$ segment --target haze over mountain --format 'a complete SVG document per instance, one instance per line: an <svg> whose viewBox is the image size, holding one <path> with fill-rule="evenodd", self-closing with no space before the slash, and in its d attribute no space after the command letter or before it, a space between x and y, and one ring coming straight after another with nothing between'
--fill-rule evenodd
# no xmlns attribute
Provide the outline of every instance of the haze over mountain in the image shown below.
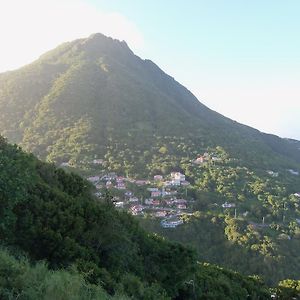
<svg viewBox="0 0 300 300"><path fill-rule="evenodd" d="M110 151L129 149L134 152L133 156L124 159L136 164L138 160L146 161L145 152L149 150L152 157L161 147L165 147L164 154L177 154L174 144L180 138L189 148L185 151L191 156L196 155L208 147L222 146L233 156L249 164L262 167L298 167L300 162L300 153L298 144L275 136L262 133L257 130L233 121L211 110L202 104L185 88L164 72L150 60L142 60L129 49L126 43L106 37L101 34L95 34L87 38L65 43L43 55L35 62L18 70L0 74L0 133L42 158L57 162L68 161L78 161L95 157L102 157Z"/></svg>

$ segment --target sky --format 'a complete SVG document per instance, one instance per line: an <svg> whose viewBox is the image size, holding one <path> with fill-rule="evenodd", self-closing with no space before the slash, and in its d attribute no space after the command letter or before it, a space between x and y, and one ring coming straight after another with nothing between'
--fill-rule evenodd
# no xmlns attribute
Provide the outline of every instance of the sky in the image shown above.
<svg viewBox="0 0 300 300"><path fill-rule="evenodd" d="M153 0L0 0L0 72L17 68L36 59L43 53L66 41L88 36L93 33L98 32L126 41L132 50L141 57L151 59L166 72L194 93L200 101L209 107L237 121L251 126L263 131L285 137L300 139L300 0L294 0Z"/></svg>

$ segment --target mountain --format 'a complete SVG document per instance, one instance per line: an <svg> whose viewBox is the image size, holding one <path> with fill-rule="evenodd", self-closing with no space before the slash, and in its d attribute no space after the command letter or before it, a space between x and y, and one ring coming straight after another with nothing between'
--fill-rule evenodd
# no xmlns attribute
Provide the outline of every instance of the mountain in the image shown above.
<svg viewBox="0 0 300 300"><path fill-rule="evenodd" d="M199 102L193 94L167 74L151 61L141 59L130 50L126 43L106 37L101 34L95 34L87 38L66 43L43 55L36 61L18 70L0 74L0 132L11 141L19 144L27 150L34 152L40 158L59 163L69 161L74 164L97 157L106 159L110 169L125 170L130 174L143 173L146 165L162 156L172 156L169 167L179 165L182 157L194 158L209 147L222 146L232 157L242 160L244 164L262 168L300 168L300 152L297 144L273 135L269 135L231 120L211 110ZM163 171L161 164L157 171Z"/></svg>
<svg viewBox="0 0 300 300"><path fill-rule="evenodd" d="M214 266L197 262L194 251L178 243L171 242L156 235L145 232L131 215L116 210L112 204L108 195L99 200L92 196L90 184L78 176L37 160L33 155L22 152L17 146L9 145L0 135L0 247L0 297L5 300L12 299L132 299L158 300L177 299L244 299L270 299L270 293L264 283L257 278L243 276L237 273Z"/></svg>

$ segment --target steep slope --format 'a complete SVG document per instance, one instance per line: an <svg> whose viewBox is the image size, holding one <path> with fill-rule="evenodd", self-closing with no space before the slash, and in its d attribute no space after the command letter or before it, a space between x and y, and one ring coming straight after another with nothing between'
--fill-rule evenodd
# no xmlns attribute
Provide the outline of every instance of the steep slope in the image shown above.
<svg viewBox="0 0 300 300"><path fill-rule="evenodd" d="M62 170L38 160L32 155L23 152L15 146L10 145L0 135L0 226L1 248L4 245L14 251L20 259L13 258L0 248L0 289L1 299L71 299L77 291L77 299L105 299L102 287L111 294L119 292L133 299L208 299L245 299L248 295L256 299L269 299L269 292L265 285L258 279L247 277L209 265L197 264L194 251L179 244L170 242L156 235L146 233L129 214L115 210L108 197L102 201L96 200L91 196L89 183L76 175L66 173ZM27 254L31 262L45 260L51 269L64 268L74 266L76 270L50 272L43 263L31 267L22 257ZM68 290L63 290L63 283Z"/></svg>
<svg viewBox="0 0 300 300"><path fill-rule="evenodd" d="M117 148L118 152L129 148L133 157L126 158L129 164L134 164L139 160L146 160L141 153L149 150L167 136L174 142L178 138L191 145L191 151L196 153L210 146L222 146L233 156L255 166L298 167L300 163L300 151L296 145L278 137L261 133L254 129L237 123L209 109L202 104L185 88L165 73L149 60L143 60L133 54L125 42L111 39L97 33L88 38L66 43L40 57L37 61L16 71L0 74L0 132L14 142L19 143L42 158L58 162L69 160L80 161L96 156L101 157Z"/></svg>

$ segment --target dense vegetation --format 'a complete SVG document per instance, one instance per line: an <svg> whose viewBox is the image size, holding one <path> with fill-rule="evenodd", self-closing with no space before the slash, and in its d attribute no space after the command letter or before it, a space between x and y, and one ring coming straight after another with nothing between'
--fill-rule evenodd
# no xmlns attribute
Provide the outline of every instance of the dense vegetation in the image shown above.
<svg viewBox="0 0 300 300"><path fill-rule="evenodd" d="M0 133L49 162L66 163L89 175L114 171L121 175L137 178L150 178L156 174L165 175L175 170L183 172L191 184L185 191L186 196L194 200L192 216L184 216L185 224L175 230L162 230L157 221L145 218L141 222L146 229L159 234L149 234L140 227L138 222L125 212L115 211L108 193L102 200L92 198L90 184L78 176L42 162L0 138L0 236L3 246L13 248L13 253L21 251L30 261L15 259L4 251L1 259L9 261L9 265L26 265L22 272L33 272L42 267L45 277L37 278L46 289L53 276L70 278L70 282L77 281L82 292L103 293L103 288L109 295L122 295L139 299L197 299L244 299L249 295L254 298L266 299L269 293L259 278L251 278L207 264L198 264L197 260L210 262L237 270L247 275L258 274L269 284L274 286L285 278L295 279L281 281L276 291L284 299L299 292L300 261L298 253L300 248L300 198L292 194L300 191L299 176L293 176L289 170L300 171L300 142L268 135L228 119L206 108L187 90L150 61L141 59L134 55L125 43L97 34L88 38L66 43L44 55L37 61L16 71L0 74ZM192 161L205 152L210 153L210 159L198 166ZM18 278L21 286L8 288L8 299L27 284ZM233 202L237 210L220 208L223 202ZM91 163L94 158L103 158L103 164L99 167ZM182 242L195 248L188 248L177 242ZM45 264L34 264L43 259Z"/></svg>
<svg viewBox="0 0 300 300"><path fill-rule="evenodd" d="M300 177L291 175L286 171L280 173L274 177L266 172L252 171L244 166L240 166L241 162L231 158L221 147L213 150L214 155L218 157L217 161L209 160L200 165L182 163L181 168L193 184L186 189L177 189L182 197L187 197L194 200L191 209L194 214L183 216L185 224L175 230L166 230L162 228L157 220L147 216L141 219L142 225L148 230L167 237L172 240L194 246L197 250L199 259L235 269L244 274L258 274L264 278L268 284L274 285L280 280L288 277L298 279L300 275L299 271L300 263L298 252L300 248L300 227L299 223L300 215L300 197L293 195L300 187ZM226 202L231 204L235 207L225 208L221 206Z"/></svg>
<svg viewBox="0 0 300 300"><path fill-rule="evenodd" d="M197 264L194 251L179 244L167 241L156 235L147 233L140 228L136 220L125 212L116 212L107 195L106 201L95 200L91 195L89 183L74 174L67 174L62 170L41 162L29 154L23 152L15 146L8 145L2 137L0 143L0 210L1 228L0 233L2 245L11 249L20 258L16 259L4 251L0 251L0 268L2 299L9 299L18 295L19 299L33 299L41 294L53 296L61 290L63 284L70 287L70 291L65 291L66 299L77 293L79 299L86 296L95 299L103 292L102 288L111 294L119 293L137 299L187 299L195 297L220 297L227 294L229 298L242 299L246 293L266 299L269 293L265 285L254 279L248 278L210 266ZM45 260L50 269L44 264L31 265L28 261L23 259L23 255L27 255L31 262ZM61 270L71 266L72 270Z"/></svg>
<svg viewBox="0 0 300 300"><path fill-rule="evenodd" d="M7 299L34 300L50 300L54 299L59 300L90 300L94 299L103 300L125 300L129 298L122 296L117 296L113 297L109 295L99 286L87 283L83 275L78 273L75 269L54 271L49 269L45 263L39 263L32 265L30 263L26 258L22 257L17 259L4 250L0 250L0 299Z"/></svg>
<svg viewBox="0 0 300 300"><path fill-rule="evenodd" d="M300 161L300 154L297 144L290 140L284 140L274 136L261 133L255 129L239 124L212 111L203 105L186 89L148 60L143 60L133 54L126 44L106 37L100 34L96 34L88 38L66 43L47 53L35 62L16 71L0 74L0 110L3 116L0 121L0 133L44 159L54 162L69 161L74 164L90 161L96 156L100 158L107 157L111 168L122 169L132 175L142 175L146 165L157 164L161 156L166 156L164 166L176 163L184 157L192 159L191 155L197 155L203 148L221 146L232 156L242 160L249 165L263 168L272 167L276 168L299 167ZM180 149L173 146L179 142L183 145Z"/></svg>

